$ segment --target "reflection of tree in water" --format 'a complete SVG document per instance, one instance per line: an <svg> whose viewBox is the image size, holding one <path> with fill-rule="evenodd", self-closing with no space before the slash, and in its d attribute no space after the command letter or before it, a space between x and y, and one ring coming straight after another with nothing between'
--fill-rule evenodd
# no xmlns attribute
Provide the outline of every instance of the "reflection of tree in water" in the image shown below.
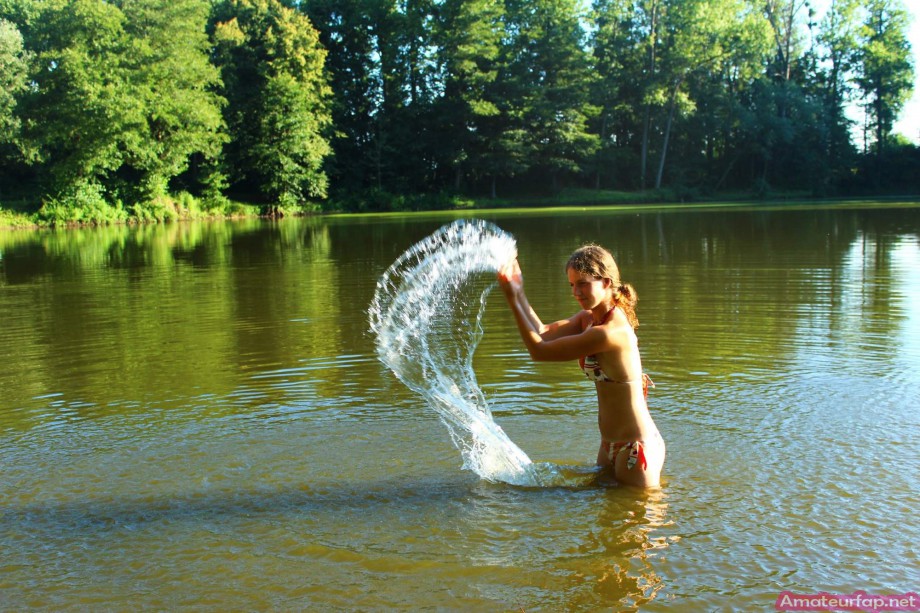
<svg viewBox="0 0 920 613"><path fill-rule="evenodd" d="M206 391L217 396L237 392L253 371L271 365L295 365L304 357L339 355L349 342L339 339L340 327L290 321L305 313L331 313L339 269L331 259L328 226L316 217L276 224L250 219L234 223L181 223L0 234L4 258L0 287L18 287L3 305L17 316L6 319L8 339L14 337L20 359L11 362L5 375L15 381L20 398L8 398L9 403L31 403L31 398L58 391L66 381L67 404L79 416L93 415L147 397L152 389L181 401ZM330 381L327 392L332 398L341 394L340 386ZM275 393L269 386L259 393ZM139 410L147 404L135 402Z"/></svg>
<svg viewBox="0 0 920 613"><path fill-rule="evenodd" d="M640 321L649 324L640 329L640 341L662 347L663 367L686 368L718 375L763 368L768 360L773 368L794 358L798 341L820 335L831 336L855 316L861 333L897 328L898 312L888 309L894 288L888 281L892 265L890 253L907 237L915 236L920 225L920 210L786 210L722 211L695 214L667 213L643 216L616 229L617 243L613 248L628 278L636 282L640 297ZM691 331L693 342L686 342Z"/></svg>

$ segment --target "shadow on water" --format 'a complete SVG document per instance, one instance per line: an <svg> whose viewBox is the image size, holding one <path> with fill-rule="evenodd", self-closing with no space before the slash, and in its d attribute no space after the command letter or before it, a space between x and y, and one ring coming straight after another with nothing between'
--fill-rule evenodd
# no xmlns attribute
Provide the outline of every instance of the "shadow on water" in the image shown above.
<svg viewBox="0 0 920 613"><path fill-rule="evenodd" d="M360 591L372 590L380 602L399 602L418 580L425 590L462 590L462 603L501 610L585 610L608 607L627 612L662 596L661 550L670 543L660 530L668 524L666 492L604 487L520 487L467 478L437 477L409 480L402 474L382 481L308 484L242 488L134 497L101 496L94 498L29 503L0 510L0 544L11 553L11 568L25 571L35 558L52 552L60 558L50 566L71 577L62 589L75 598L87 591L106 594L110 587L97 584L97 574L72 573L68 559L131 582L144 580L136 574L159 567L153 560L180 556L186 569L207 574L214 563L227 572L222 561L261 556L277 575L269 581L281 586L301 585L305 567L319 581L345 581ZM283 590L264 596L272 608L323 602L324 591L316 594L317 601L297 599ZM195 594L204 599L225 597L217 583L195 584ZM253 581L254 577L230 573L234 580ZM29 573L18 578L27 583L37 580Z"/></svg>
<svg viewBox="0 0 920 613"><path fill-rule="evenodd" d="M593 466L561 466L537 464L540 470L550 471L556 481L543 486L521 486L470 479L461 474L457 480L441 479L407 480L404 476L371 483L338 483L289 485L131 496L96 496L83 499L40 501L0 508L0 524L8 531L17 527L47 527L51 529L67 528L79 530L106 529L163 522L207 520L214 521L243 517L331 513L355 507L369 510L375 507L396 506L410 508L468 504L473 498L509 496L521 502L525 496L549 493L555 496L577 495L586 492L602 495L605 490L612 490L617 497L627 501L647 500L658 496L635 488L620 487L609 481Z"/></svg>
<svg viewBox="0 0 920 613"><path fill-rule="evenodd" d="M437 501L447 503L464 499L469 493L468 484L461 482L433 481L410 483L403 480L394 480L388 483L360 484L330 483L326 485L311 484L228 489L149 496L123 497L96 497L79 500L38 502L0 509L0 523L8 529L16 525L33 527L44 526L51 528L66 527L79 530L117 528L123 526L179 521L197 521L203 518L214 521L245 517L316 512L332 512L357 505L365 506L391 503L403 505Z"/></svg>

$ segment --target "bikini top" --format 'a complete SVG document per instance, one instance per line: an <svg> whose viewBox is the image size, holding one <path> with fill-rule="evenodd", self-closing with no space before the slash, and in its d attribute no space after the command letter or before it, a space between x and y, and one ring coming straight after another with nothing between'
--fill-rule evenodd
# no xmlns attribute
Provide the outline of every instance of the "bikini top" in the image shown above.
<svg viewBox="0 0 920 613"><path fill-rule="evenodd" d="M608 377L601 368L598 362L596 354L593 354L579 358L579 365L581 369L589 379L595 382L616 382ZM616 307L614 306L605 314L601 321L592 325L597 326L603 325L610 317Z"/></svg>
<svg viewBox="0 0 920 613"><path fill-rule="evenodd" d="M590 355L579 358L579 365L581 369L589 379L595 382L616 382L609 378L603 371L598 363L596 355Z"/></svg>
<svg viewBox="0 0 920 613"><path fill-rule="evenodd" d="M590 381L597 382L604 382L625 384L636 383L641 383L643 387L643 393L647 397L649 387L655 387L654 383L647 374L643 373L640 379L627 381L617 381L607 376L600 367L596 354L593 354L579 358L579 366ZM600 322L593 325L603 325L609 318L615 308L614 306L605 315Z"/></svg>
<svg viewBox="0 0 920 613"><path fill-rule="evenodd" d="M593 382L627 384L636 384L641 383L644 397L648 398L648 391L650 387L656 386L647 373L643 373L640 379L635 379L627 381L617 381L608 377L603 371L600 366L595 355L589 355L579 359L579 366L588 378Z"/></svg>

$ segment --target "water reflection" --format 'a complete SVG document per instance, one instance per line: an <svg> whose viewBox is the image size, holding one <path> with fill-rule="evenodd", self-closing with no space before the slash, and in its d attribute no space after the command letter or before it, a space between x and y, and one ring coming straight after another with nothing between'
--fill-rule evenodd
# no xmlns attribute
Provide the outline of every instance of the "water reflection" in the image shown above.
<svg viewBox="0 0 920 613"><path fill-rule="evenodd" d="M643 491L632 488L571 488L524 489L483 484L475 489L462 514L458 528L462 535L463 553L473 565L515 570L519 575L518 592L529 590L534 593L529 610L599 610L605 608L621 611L636 610L661 596L666 587L663 571L666 550L675 538L663 533L671 524L668 514L668 495L666 489ZM491 597L514 607L515 603L504 590L491 586L475 585L475 589L486 589Z"/></svg>
<svg viewBox="0 0 920 613"><path fill-rule="evenodd" d="M374 608L500 610L764 609L780 591L908 591L904 569L916 566L916 501L920 422L915 400L920 370L920 209L896 210L621 214L607 211L490 215L517 239L534 304L549 316L569 316L574 308L561 267L573 247L587 239L609 244L639 291L643 361L658 385L649 401L669 445L665 489L646 494L590 486L576 473L572 487L512 488L481 483L467 471L434 413L384 371L365 332L366 309L380 274L400 253L444 223L445 217L336 218L0 234L0 460L5 470L0 492L0 598L9 608L131 608L370 609ZM590 463L596 448L593 393L572 365L532 365L522 352L510 322L489 305L475 371L503 429L533 458L561 465Z"/></svg>
<svg viewBox="0 0 920 613"><path fill-rule="evenodd" d="M337 315L341 309L363 311L381 270L405 247L444 221L388 218L350 222L341 219L307 218L278 222L199 223L34 232L0 232L0 304L7 369L0 375L7 408L40 411L45 397L60 393L69 406L106 406L163 397L194 397L202 393L226 394L238 386L240 377L267 370L291 368L304 358L367 353L372 347L361 326ZM726 212L708 215L655 214L651 215L492 216L520 239L519 247L536 300L548 302L547 311L562 317L572 312L559 267L574 244L585 239L608 243L624 263L624 275L640 288L641 336L654 375L689 371L732 376L796 361L795 348L827 343L859 347L865 354L891 360L890 339L912 334L909 284L894 281L917 264L918 213L910 208L893 214L883 211ZM327 395L335 395L337 383L319 380ZM694 343L683 342L687 329L693 330ZM902 342L905 352L918 343ZM493 325L485 342L496 338ZM487 385L490 371L480 378Z"/></svg>
<svg viewBox="0 0 920 613"><path fill-rule="evenodd" d="M635 611L659 597L665 586L661 565L670 539L660 529L671 524L668 515L668 496L666 488L642 492L631 489L607 491L597 505L597 527L588 533L578 551L585 556L584 563L572 568L572 573L569 579L573 589L584 583L593 586L590 594L577 597L570 602L571 608L576 610L583 606L611 606L618 611Z"/></svg>
<svg viewBox="0 0 920 613"><path fill-rule="evenodd" d="M7 390L4 406L33 416L44 411L56 416L61 412L41 401L54 393L78 414L85 407L123 406L124 401L194 397L204 393L225 394L237 387L245 373L290 365L303 355L326 355L329 350L350 345L338 336L334 316L338 296L325 288L337 288L341 268L329 257L330 241L326 225L306 219L296 224L270 224L250 221L234 224L185 224L35 233L29 242L20 236L5 239L0 301L5 317L4 346L15 350L16 358L0 376L0 385ZM327 394L336 394L335 387L327 386Z"/></svg>

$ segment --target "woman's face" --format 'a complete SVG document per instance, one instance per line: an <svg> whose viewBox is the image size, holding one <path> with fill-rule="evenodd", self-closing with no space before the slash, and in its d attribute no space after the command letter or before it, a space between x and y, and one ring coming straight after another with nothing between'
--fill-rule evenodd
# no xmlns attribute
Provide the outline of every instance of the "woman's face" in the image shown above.
<svg viewBox="0 0 920 613"><path fill-rule="evenodd" d="M591 310L607 298L607 288L610 282L606 279L599 279L590 275L578 272L571 268L567 268L567 274L573 296L584 309Z"/></svg>

